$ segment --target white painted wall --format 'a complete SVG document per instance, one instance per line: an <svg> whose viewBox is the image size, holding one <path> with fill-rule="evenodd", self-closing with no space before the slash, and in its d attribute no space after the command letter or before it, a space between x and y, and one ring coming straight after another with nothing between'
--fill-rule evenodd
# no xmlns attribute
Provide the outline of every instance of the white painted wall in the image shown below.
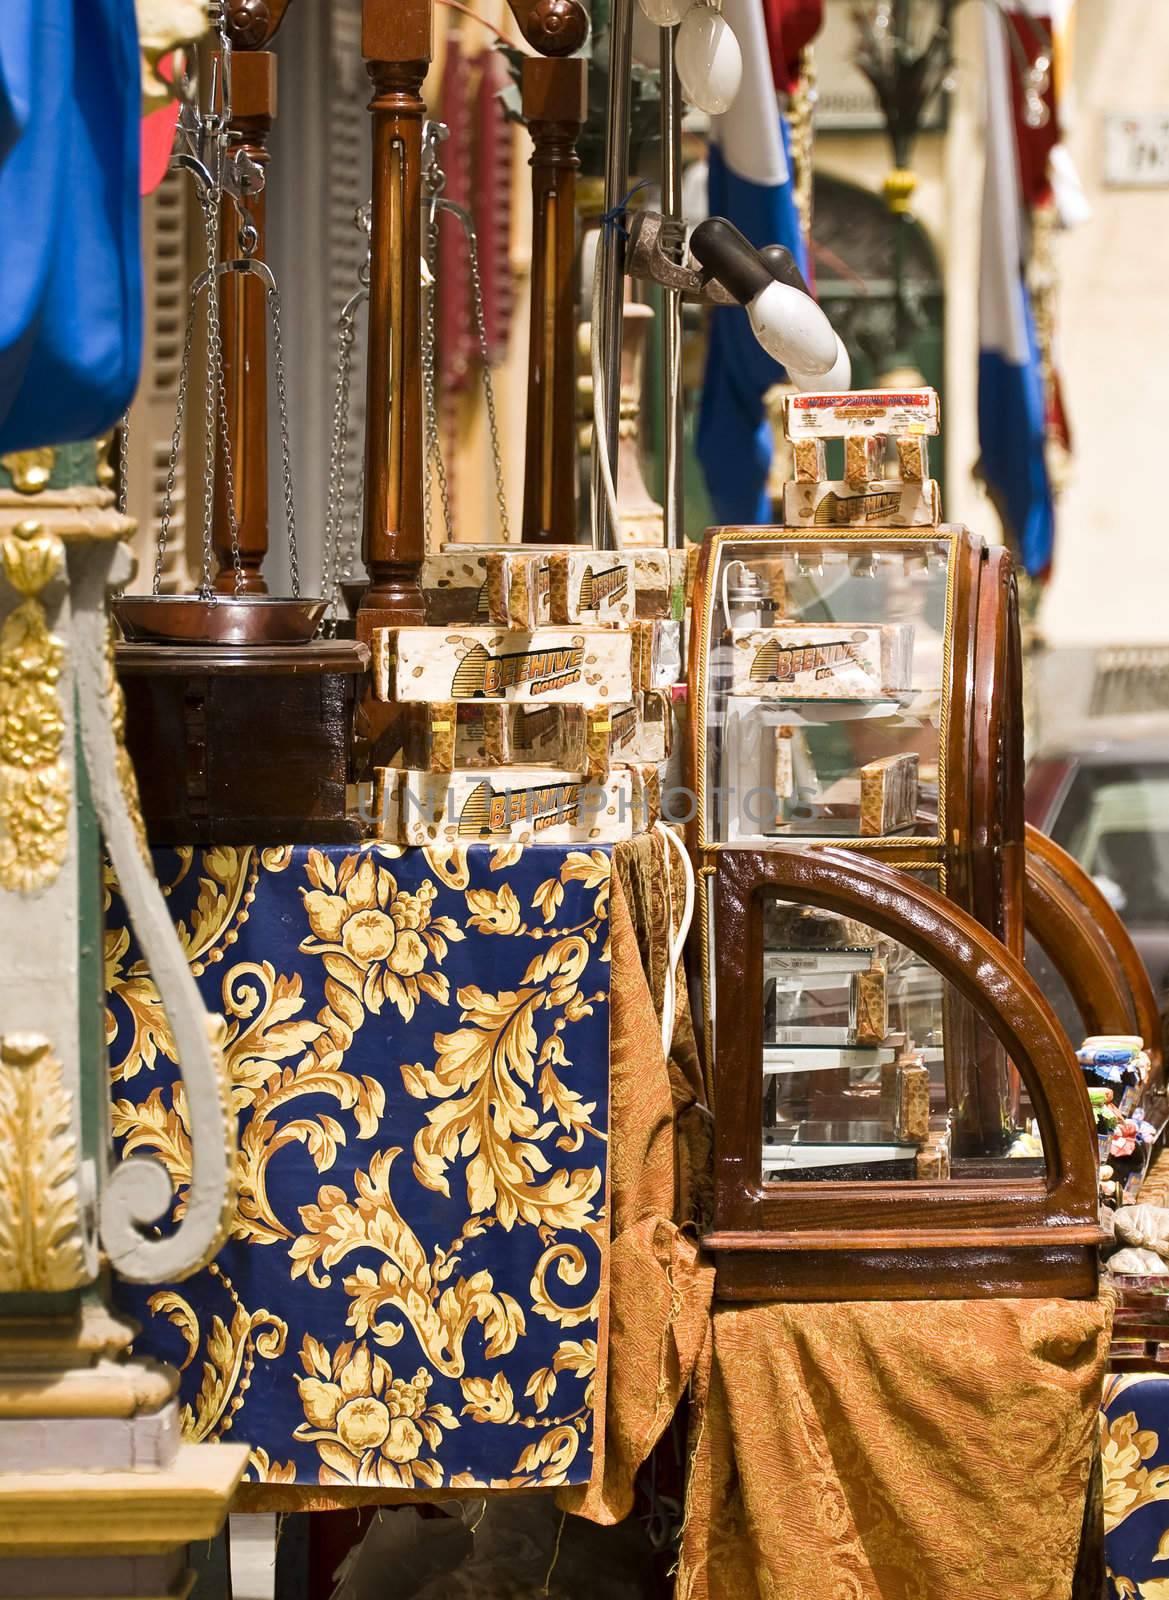
<svg viewBox="0 0 1169 1600"><path fill-rule="evenodd" d="M1169 190L1106 189L1102 184L1104 117L1108 111L1169 110L1169 6L1158 0L1079 0L1075 46L1078 109L1069 143L1094 211L1093 220L1059 241L1061 360L1074 443L1073 478L1061 502L1056 565L1042 615L1047 640L1055 647L1133 641L1169 641L1169 512L1159 488L1169 449L1164 377L1169 369Z"/></svg>

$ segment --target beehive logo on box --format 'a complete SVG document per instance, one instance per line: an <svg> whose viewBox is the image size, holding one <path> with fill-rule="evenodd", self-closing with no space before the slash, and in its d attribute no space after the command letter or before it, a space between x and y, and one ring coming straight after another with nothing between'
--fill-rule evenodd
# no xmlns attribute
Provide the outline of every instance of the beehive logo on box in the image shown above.
<svg viewBox="0 0 1169 1600"><path fill-rule="evenodd" d="M584 644L558 648L516 652L494 655L477 642L468 651L453 674L451 694L453 699L498 698L511 688L527 685L533 695L570 686L580 681L584 662Z"/></svg>
<svg viewBox="0 0 1169 1600"><path fill-rule="evenodd" d="M595 573L591 563L586 566L582 577L578 601L579 612L599 610L606 604L615 602L624 596L628 589L628 571L626 565L618 564Z"/></svg>

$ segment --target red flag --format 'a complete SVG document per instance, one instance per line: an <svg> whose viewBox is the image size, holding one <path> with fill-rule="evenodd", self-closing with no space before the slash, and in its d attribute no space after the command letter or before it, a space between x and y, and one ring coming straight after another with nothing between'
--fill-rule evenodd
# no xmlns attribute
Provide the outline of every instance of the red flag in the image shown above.
<svg viewBox="0 0 1169 1600"><path fill-rule="evenodd" d="M173 149L179 112L177 99L172 99L144 117L141 124L141 168L140 191L143 196L151 194L161 183L166 174ZM159 74L167 83L173 83L175 74L175 56L169 55L159 61Z"/></svg>
<svg viewBox="0 0 1169 1600"><path fill-rule="evenodd" d="M1014 35L1010 52L1012 97L1014 110L1023 202L1030 207L1045 203L1051 198L1048 164L1051 150L1062 138L1055 95L1053 70L1049 68L1047 86L1042 96L1049 117L1041 127L1029 126L1024 116L1027 99L1024 83L1024 59L1030 67L1041 54L1052 59L1052 19L1050 15L1016 11L1006 12L1006 20Z"/></svg>
<svg viewBox="0 0 1169 1600"><path fill-rule="evenodd" d="M823 22L823 0L761 0L770 53L773 77L778 91L790 94L796 88L800 74L800 56L803 49L810 44L820 30Z"/></svg>

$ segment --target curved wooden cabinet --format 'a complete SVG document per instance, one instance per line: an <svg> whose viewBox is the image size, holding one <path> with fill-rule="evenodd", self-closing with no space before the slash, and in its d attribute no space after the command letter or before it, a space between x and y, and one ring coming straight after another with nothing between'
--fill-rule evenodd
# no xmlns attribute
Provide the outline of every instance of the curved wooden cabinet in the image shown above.
<svg viewBox="0 0 1169 1600"><path fill-rule="evenodd" d="M1085 869L1067 851L1031 824L1025 826L1027 861L1026 915L1028 932L1032 933L1067 985L1090 1032L1140 1034L1151 1059L1151 1081L1160 1084L1164 1078L1161 1018L1148 973L1123 921ZM1049 900L1054 887L1060 892L1061 910L1053 912Z"/></svg>
<svg viewBox="0 0 1169 1600"><path fill-rule="evenodd" d="M732 1299L830 1299L1057 1295L1085 1297L1096 1292L1096 1138L1082 1074L1054 1015L1017 958L968 914L906 873L841 850L723 849L709 872L715 927L715 1015L718 1041L715 1218L706 1243L717 1259L719 1296ZM760 1129L764 1118L764 971L767 906L776 901L861 923L928 963L989 1031L1023 1077L1041 1138L1044 1172L1005 1156L997 1165L1002 1177L964 1174L960 1160L944 1181L765 1181ZM735 1027L717 1029L719 1016L734 1016Z"/></svg>

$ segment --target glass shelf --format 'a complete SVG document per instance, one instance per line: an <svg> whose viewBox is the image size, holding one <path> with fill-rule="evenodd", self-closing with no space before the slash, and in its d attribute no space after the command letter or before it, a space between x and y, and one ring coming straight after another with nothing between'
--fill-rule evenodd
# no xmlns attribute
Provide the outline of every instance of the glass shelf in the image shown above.
<svg viewBox="0 0 1169 1600"><path fill-rule="evenodd" d="M829 910L797 905L770 894L762 903L762 1153L764 1182L847 1176L936 1181L949 1175L952 1117L967 1090L966 1066L947 1061L946 1039L962 1004L931 965L892 938ZM961 1063L978 1053L969 1033L958 1033L952 1050Z"/></svg>

